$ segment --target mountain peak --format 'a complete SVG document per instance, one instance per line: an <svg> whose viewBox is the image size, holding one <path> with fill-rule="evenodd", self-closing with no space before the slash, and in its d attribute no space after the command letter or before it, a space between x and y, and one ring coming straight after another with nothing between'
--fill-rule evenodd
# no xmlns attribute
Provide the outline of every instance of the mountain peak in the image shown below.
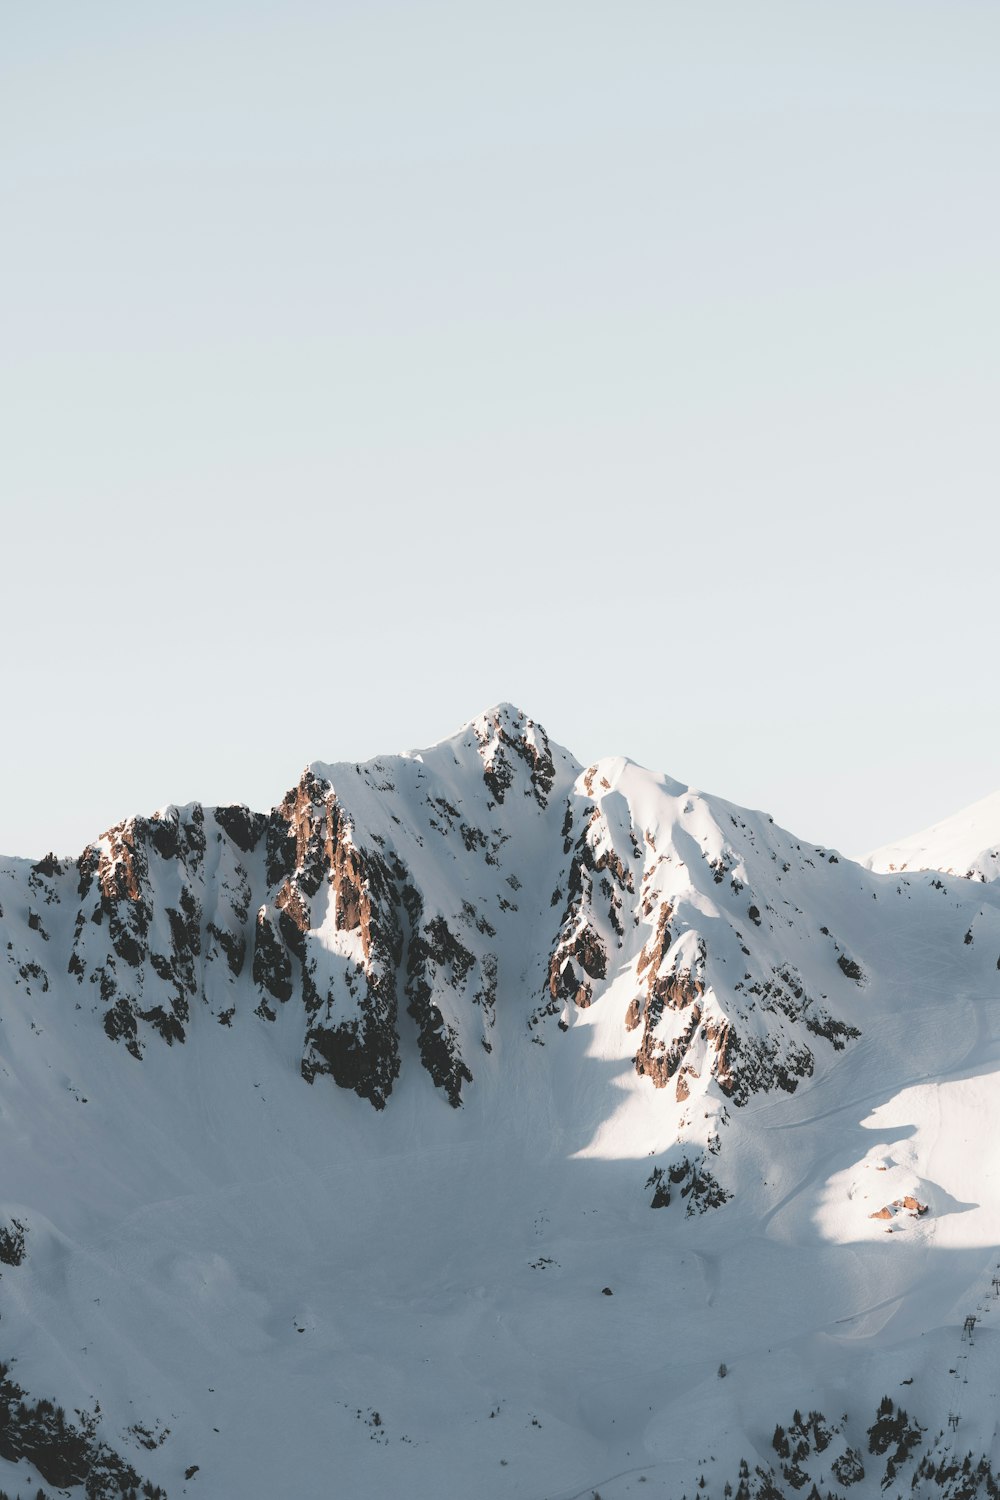
<svg viewBox="0 0 1000 1500"><path fill-rule="evenodd" d="M545 806L556 777L552 748L544 728L511 703L503 702L483 712L465 726L475 737L484 770L484 779L495 801L501 804L520 774L527 779L531 792L540 806Z"/></svg>
<svg viewBox="0 0 1000 1500"><path fill-rule="evenodd" d="M1000 791L997 791L917 833L883 846L867 855L863 861L866 868L877 871L936 870L984 882L1000 879Z"/></svg>

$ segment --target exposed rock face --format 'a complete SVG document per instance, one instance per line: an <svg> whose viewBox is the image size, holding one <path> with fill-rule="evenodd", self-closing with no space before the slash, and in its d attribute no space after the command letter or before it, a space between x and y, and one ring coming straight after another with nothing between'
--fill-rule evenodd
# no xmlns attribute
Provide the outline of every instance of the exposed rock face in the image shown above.
<svg viewBox="0 0 1000 1500"><path fill-rule="evenodd" d="M26 1257L25 1234L28 1228L20 1219L12 1218L9 1224L0 1224L0 1263L9 1266L20 1266Z"/></svg>
<svg viewBox="0 0 1000 1500"><path fill-rule="evenodd" d="M199 991L198 961L202 951L202 899L206 845L203 809L195 803L183 811L173 808L150 818L132 818L113 828L83 853L77 863L79 904L67 968L81 986L88 982L96 988L104 1007L104 1027L110 1038L123 1039L135 1057L142 1057L142 1022L151 1027L169 1042L183 1041L192 999Z"/></svg>
<svg viewBox="0 0 1000 1500"><path fill-rule="evenodd" d="M253 979L261 994L260 1008L268 1019L273 1019L274 1015L268 1003L269 998L283 1003L289 1000L293 994L291 956L277 935L266 906L262 906L258 913L255 928L253 964Z"/></svg>
<svg viewBox="0 0 1000 1500"><path fill-rule="evenodd" d="M462 1058L457 1029L446 1022L434 998L438 985L444 983L455 989L464 990L476 962L475 957L450 930L444 918L440 917L422 925L423 903L415 887L408 885L404 889L404 903L410 924L406 977L407 1010L418 1024L418 1041L421 1059L437 1086L442 1088L453 1107L461 1103L462 1083L472 1083L474 1077Z"/></svg>
<svg viewBox="0 0 1000 1500"><path fill-rule="evenodd" d="M920 1202L914 1195L907 1194L869 1215L870 1220L891 1220L904 1211L914 1217L922 1217L928 1213L928 1205Z"/></svg>
<svg viewBox="0 0 1000 1500"><path fill-rule="evenodd" d="M321 1073L383 1108L400 1068L397 1026L397 974L402 957L403 937L399 914L400 897L393 871L380 855L362 851L355 842L354 827L329 782L309 769L272 816L268 831L268 878L285 876L274 896L277 924L258 925L262 945L255 952L255 975L264 990L284 1003L298 992L309 1020L302 1059L302 1076L311 1083Z"/></svg>
<svg viewBox="0 0 1000 1500"><path fill-rule="evenodd" d="M650 1078L657 1088L665 1087L682 1066L702 1020L701 998L704 993L704 982L685 967L672 967L665 961L674 941L670 924L673 918L673 907L665 901L658 911L655 932L643 947L636 965L636 975L644 984L644 995L633 999L626 1017L626 1026L632 1031L644 1020L643 1034L634 1060L637 1074ZM668 1041L660 1032L660 1025L666 1008L688 1014L682 1029ZM686 1085L679 1098L686 1097Z"/></svg>
<svg viewBox="0 0 1000 1500"><path fill-rule="evenodd" d="M469 725L459 777L429 778L416 759L337 769L339 792L318 768L310 768L269 815L232 805L206 812L198 805L127 820L111 829L68 867L51 855L29 868L21 943L8 951L26 997L48 989L49 976L38 957L50 937L44 913L51 906L73 909L72 935L63 960L83 1006L97 1010L106 1035L140 1060L154 1033L170 1044L186 1041L196 1008L206 1007L228 1028L248 1013L268 1024L291 1003L303 1028L301 1073L310 1082L323 1074L382 1108L400 1071L400 1003L404 1003L421 1061L451 1104L473 1079L460 1032L473 1027L484 1049L491 1050L502 970L495 941L497 917L520 923L518 859L503 852L515 840L527 797L536 819L544 815L558 773L545 731L516 711L503 706ZM399 775L427 810L418 822L443 841L435 857L485 869L495 916L468 898L468 873L458 872L461 897L446 909L425 899L433 862L420 855L425 838L391 777ZM366 827L351 806L359 789L379 801ZM595 948L584 957L593 973L603 972Z"/></svg>
<svg viewBox="0 0 1000 1500"><path fill-rule="evenodd" d="M644 869L638 917L653 925L634 967L639 990L628 1005L624 1021L628 1032L643 1026L635 1061L636 1072L663 1089L676 1077L675 1096L680 1104L690 1096L692 1080L708 1072L725 1098L741 1106L754 1094L778 1089L794 1092L800 1080L813 1074L816 1058L805 1036L821 1037L837 1051L861 1034L859 1029L831 1015L824 1005L807 994L802 976L790 961L768 963L761 904L744 901L752 877L744 853L725 843L717 855L698 849L699 862L687 866L689 875L697 872L695 883L677 882L670 857L657 857ZM740 921L744 910L761 936L745 934ZM748 826L731 814L731 827L743 832ZM742 970L741 977L722 972L731 965ZM716 889L709 905L707 875ZM646 847L656 847L647 834Z"/></svg>
<svg viewBox="0 0 1000 1500"><path fill-rule="evenodd" d="M250 853L255 850L268 824L266 815L252 812L244 805L234 805L214 809L215 820L236 846L244 853Z"/></svg>
<svg viewBox="0 0 1000 1500"><path fill-rule="evenodd" d="M676 1198L685 1203L687 1216L691 1217L722 1206L731 1195L720 1185L706 1165L703 1156L692 1160L686 1155L664 1167L655 1167L646 1183L646 1189L653 1188L652 1208L667 1208Z"/></svg>
<svg viewBox="0 0 1000 1500"><path fill-rule="evenodd" d="M532 794L540 806L545 806L555 780L556 773L548 738L543 728L507 704L482 715L473 725L483 766L483 778L494 800L501 805L515 782L517 761L527 768Z"/></svg>
<svg viewBox="0 0 1000 1500"><path fill-rule="evenodd" d="M564 882L568 894L557 938L548 961L547 997L532 1019L533 1024L561 1010L567 1001L585 1009L592 1004L596 984L608 978L609 954L623 947L624 926L621 914L634 889L632 873L616 850L609 824L600 807L592 802L588 793L586 799L568 798L561 830L563 855L571 860ZM584 778L585 787L592 778L589 771Z"/></svg>
<svg viewBox="0 0 1000 1500"><path fill-rule="evenodd" d="M62 1409L47 1399L32 1401L21 1386L12 1379L8 1365L0 1362L0 1457L14 1463L24 1459L31 1462L47 1483L59 1489L84 1485L87 1500L118 1500L122 1496L137 1493L141 1480L135 1468L96 1436L96 1419L77 1412L77 1422L68 1422ZM147 1481L141 1490L144 1496L167 1499L161 1490Z"/></svg>

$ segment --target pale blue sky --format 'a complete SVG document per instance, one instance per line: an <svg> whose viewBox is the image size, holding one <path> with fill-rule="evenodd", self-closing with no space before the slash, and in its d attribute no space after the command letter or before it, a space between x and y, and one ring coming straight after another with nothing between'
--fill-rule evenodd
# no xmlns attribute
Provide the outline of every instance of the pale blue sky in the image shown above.
<svg viewBox="0 0 1000 1500"><path fill-rule="evenodd" d="M193 798L272 804L309 759L357 758L437 740L496 698L515 699L582 759L618 752L773 814L802 835L856 852L926 824L999 786L996 693L998 388L1000 384L1000 7L985 3L500 3L53 3L37 0L0 14L0 427L5 730L0 743L0 852L75 851L119 816Z"/></svg>

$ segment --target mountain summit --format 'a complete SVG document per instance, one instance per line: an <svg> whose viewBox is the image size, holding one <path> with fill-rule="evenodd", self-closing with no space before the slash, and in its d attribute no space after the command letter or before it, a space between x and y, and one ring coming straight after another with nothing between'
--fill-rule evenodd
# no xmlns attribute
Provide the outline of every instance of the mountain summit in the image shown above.
<svg viewBox="0 0 1000 1500"><path fill-rule="evenodd" d="M1000 878L1000 792L996 792L922 832L883 847L866 857L864 862L867 868L883 871L934 869L986 882Z"/></svg>
<svg viewBox="0 0 1000 1500"><path fill-rule="evenodd" d="M270 812L194 804L120 822L73 860L6 861L0 869L0 1102L7 1131L0 1223L0 1491L40 1486L97 1497L162 1492L246 1497L397 1494L714 1496L930 1494L995 1495L993 1311L999 1288L1000 1184L992 1157L974 1149L998 1116L1000 887L935 873L876 873L781 830L770 819L613 757L584 768L520 710L502 703L432 748L360 763L313 764Z"/></svg>

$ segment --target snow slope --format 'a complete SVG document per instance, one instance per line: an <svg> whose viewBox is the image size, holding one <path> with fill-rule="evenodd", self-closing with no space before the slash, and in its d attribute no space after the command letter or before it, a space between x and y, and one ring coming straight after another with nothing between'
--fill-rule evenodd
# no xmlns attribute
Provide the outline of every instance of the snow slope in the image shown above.
<svg viewBox="0 0 1000 1500"><path fill-rule="evenodd" d="M522 1497L757 1496L993 1495L1000 1466L1000 1165L993 1145L1000 1125L1000 887L932 874L877 873L795 838L768 819L614 757L584 769L510 704L498 705L434 748L361 764L314 765L270 814L192 806L120 824L74 861L3 861L0 876L0 1092L4 1139L0 1218L10 1237L0 1280L0 1490L116 1496L136 1487L229 1500L369 1495ZM39 1400L68 1413L61 1429Z"/></svg>
<svg viewBox="0 0 1000 1500"><path fill-rule="evenodd" d="M1000 878L1000 792L996 792L950 817L919 833L874 851L863 860L867 868L880 871L923 869L940 870L985 882Z"/></svg>

